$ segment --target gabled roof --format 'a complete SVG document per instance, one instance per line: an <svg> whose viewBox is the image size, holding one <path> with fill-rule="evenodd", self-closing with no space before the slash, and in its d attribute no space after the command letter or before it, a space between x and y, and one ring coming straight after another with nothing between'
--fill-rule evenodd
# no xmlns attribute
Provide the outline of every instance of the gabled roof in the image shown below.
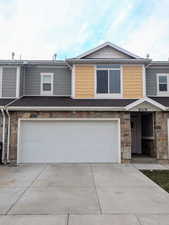
<svg viewBox="0 0 169 225"><path fill-rule="evenodd" d="M155 101L165 106L165 107L169 107L169 97L165 96L161 97L158 96L154 97L148 97Z"/></svg>
<svg viewBox="0 0 169 225"><path fill-rule="evenodd" d="M82 54L76 57L76 58L81 59L101 49L105 47L111 47L113 49L117 50L119 52L131 57L131 58L136 59L140 59L142 58L138 56L120 47L116 45L111 43L112 42L106 42L98 46L97 47L85 52L85 53Z"/></svg>
<svg viewBox="0 0 169 225"><path fill-rule="evenodd" d="M143 98L131 103L132 104L128 104L125 108L125 109L130 111L130 110L139 105L146 102L146 103L150 103L149 104L154 106L160 109L160 110L164 110L165 112L166 108L163 104L162 104L150 98L146 97L144 98Z"/></svg>

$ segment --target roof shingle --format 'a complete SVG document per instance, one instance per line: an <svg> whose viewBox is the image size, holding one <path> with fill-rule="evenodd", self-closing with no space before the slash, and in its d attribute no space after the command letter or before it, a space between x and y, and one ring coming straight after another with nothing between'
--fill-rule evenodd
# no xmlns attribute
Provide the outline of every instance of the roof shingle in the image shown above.
<svg viewBox="0 0 169 225"><path fill-rule="evenodd" d="M69 97L60 97L52 96L48 97L44 96L26 96L17 100L11 104L10 105L10 106L15 107L123 107L137 100L138 99L73 99Z"/></svg>

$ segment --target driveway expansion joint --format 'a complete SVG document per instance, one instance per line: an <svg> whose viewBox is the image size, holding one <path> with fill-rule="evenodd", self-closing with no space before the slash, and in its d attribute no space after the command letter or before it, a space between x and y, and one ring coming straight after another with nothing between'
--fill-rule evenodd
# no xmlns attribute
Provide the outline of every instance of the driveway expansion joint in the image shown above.
<svg viewBox="0 0 169 225"><path fill-rule="evenodd" d="M45 170L47 167L47 165L45 165L43 169L42 167L42 169L38 174L33 180L30 185L28 185L25 189L20 195L17 199L10 207L6 212L5 215L9 215L9 214L12 209L23 196L31 187L32 185L38 178Z"/></svg>
<svg viewBox="0 0 169 225"><path fill-rule="evenodd" d="M95 179L95 178L92 165L89 165L91 172L91 173L93 180L93 185L95 190L98 203L100 214L102 214L102 209L99 197L96 184Z"/></svg>

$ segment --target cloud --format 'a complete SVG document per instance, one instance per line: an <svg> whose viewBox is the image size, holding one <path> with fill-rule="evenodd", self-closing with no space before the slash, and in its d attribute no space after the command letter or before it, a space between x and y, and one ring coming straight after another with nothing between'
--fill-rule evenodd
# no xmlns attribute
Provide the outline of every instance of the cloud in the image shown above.
<svg viewBox="0 0 169 225"><path fill-rule="evenodd" d="M13 7L9 4L0 4L1 13L0 23L1 31L2 35L0 35L0 57L9 57L11 51L15 51L17 56L21 53L23 58L51 58L54 53L63 49L67 49L72 47L76 45L76 38L78 38L78 42L82 42L84 40L84 36L87 37L87 23L85 20L84 12L86 7L85 1L77 0L72 1L70 0L58 1L60 0L47 0L49 1L41 0L28 0L30 1L22 0L15 0L15 3L12 3ZM14 11L15 15L10 19L7 15ZM85 31L85 35L83 34Z"/></svg>
<svg viewBox="0 0 169 225"><path fill-rule="evenodd" d="M169 16L167 11L168 7L168 0L157 1L153 0L123 0L119 1L115 0L104 0L104 4L101 0L39 0L0 0L0 25L1 29L0 38L0 59L10 58L11 52L14 51L17 59L21 54L23 59L51 59L54 53L57 53L59 58L73 57L99 44L104 41L112 41L113 43L121 45L129 50L144 56L148 52L154 57L159 59L168 57L169 53L167 47L169 44ZM153 3L152 10L148 11L150 3Z"/></svg>
<svg viewBox="0 0 169 225"><path fill-rule="evenodd" d="M169 15L168 11L169 7L169 2L168 0L165 0L161 1L153 1L153 6L147 19L141 18L143 22L132 30L131 29L128 38L125 42L124 46L134 52L134 51L141 55L141 56L145 57L148 52L152 58L157 60L161 59L163 60L167 60L169 56Z"/></svg>

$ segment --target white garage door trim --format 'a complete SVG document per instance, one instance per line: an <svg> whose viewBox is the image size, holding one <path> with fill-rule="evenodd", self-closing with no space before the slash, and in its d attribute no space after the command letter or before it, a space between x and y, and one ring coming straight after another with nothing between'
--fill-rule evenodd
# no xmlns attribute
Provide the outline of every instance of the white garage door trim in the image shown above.
<svg viewBox="0 0 169 225"><path fill-rule="evenodd" d="M121 163L121 135L120 122L120 118L19 118L18 121L18 128L17 145L17 162L18 164L21 163L21 159L18 157L21 155L20 152L20 147L21 135L20 131L21 129L21 125L22 121L74 121L72 120L77 121L117 121L118 129L118 147L119 145L118 152L118 163Z"/></svg>

